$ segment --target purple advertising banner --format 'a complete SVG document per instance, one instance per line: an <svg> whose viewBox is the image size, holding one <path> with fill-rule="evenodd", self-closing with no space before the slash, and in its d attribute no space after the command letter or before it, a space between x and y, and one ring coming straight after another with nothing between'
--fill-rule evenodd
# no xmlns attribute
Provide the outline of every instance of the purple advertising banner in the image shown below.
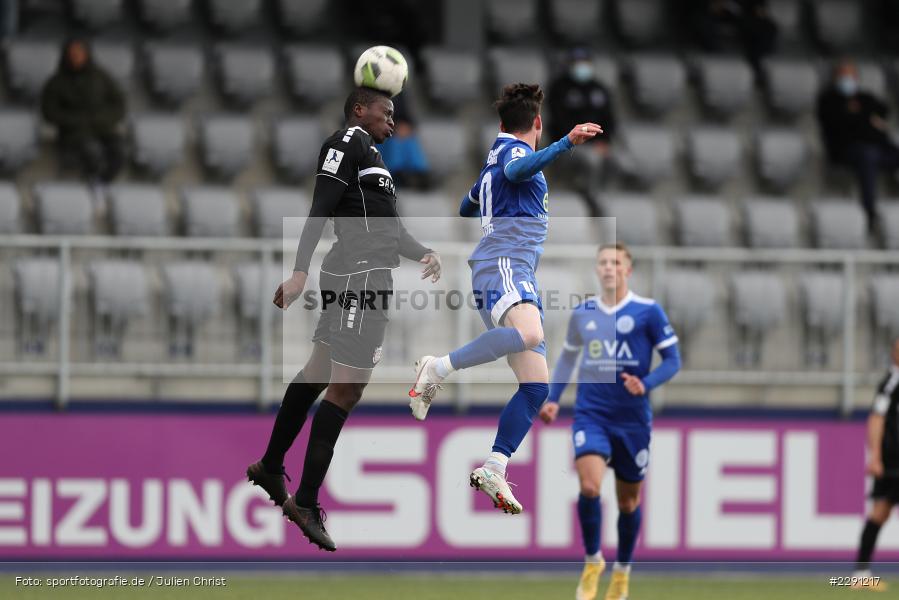
<svg viewBox="0 0 899 600"><path fill-rule="evenodd" d="M243 476L246 466L261 456L273 420L272 416L5 414L0 425L0 560L79 559L131 560L136 559L324 560L332 557L315 550ZM508 474L526 511L515 517L496 511L485 496L468 487L468 474L489 452L495 430L495 419L433 416L423 424L408 418L353 416L340 439L320 500L328 513L328 527L340 549L333 559L428 560L434 559L577 560L583 555L575 510L578 488L572 460L570 421L536 426L511 462ZM646 560L844 560L852 558L865 512L864 429L861 423L679 420L656 421L643 503L645 519L636 558ZM603 546L610 549L616 544L614 479L610 476L603 482ZM899 560L899 519L894 517L883 529L878 544L879 560ZM289 454L286 465L296 486L306 443L303 435Z"/></svg>

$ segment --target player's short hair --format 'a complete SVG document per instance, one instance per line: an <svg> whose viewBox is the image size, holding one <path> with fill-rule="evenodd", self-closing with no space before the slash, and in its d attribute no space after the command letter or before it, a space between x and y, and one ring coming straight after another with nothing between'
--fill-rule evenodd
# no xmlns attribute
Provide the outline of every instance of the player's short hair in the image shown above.
<svg viewBox="0 0 899 600"><path fill-rule="evenodd" d="M380 99L386 98L390 98L389 94L385 92L371 88L365 87L356 87L347 97L344 107L344 118L348 120L353 113L353 107L357 104L367 107Z"/></svg>
<svg viewBox="0 0 899 600"><path fill-rule="evenodd" d="M633 263L633 258L631 253L627 245L623 242L619 242L602 244L598 248L597 253L597 257L604 250L612 249L623 252L631 263Z"/></svg>
<svg viewBox="0 0 899 600"><path fill-rule="evenodd" d="M508 133L522 133L530 130L534 121L539 114L544 97L544 93L539 84L531 84L518 83L507 85L503 88L501 96L494 104L504 130Z"/></svg>

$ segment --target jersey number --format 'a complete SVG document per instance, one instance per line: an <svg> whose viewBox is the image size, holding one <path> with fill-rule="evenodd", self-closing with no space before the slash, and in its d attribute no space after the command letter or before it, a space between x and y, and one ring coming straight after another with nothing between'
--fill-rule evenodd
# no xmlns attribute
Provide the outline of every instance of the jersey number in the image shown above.
<svg viewBox="0 0 899 600"><path fill-rule="evenodd" d="M479 194L481 210L481 225L485 235L493 232L491 223L492 217L492 177L489 171L482 176Z"/></svg>

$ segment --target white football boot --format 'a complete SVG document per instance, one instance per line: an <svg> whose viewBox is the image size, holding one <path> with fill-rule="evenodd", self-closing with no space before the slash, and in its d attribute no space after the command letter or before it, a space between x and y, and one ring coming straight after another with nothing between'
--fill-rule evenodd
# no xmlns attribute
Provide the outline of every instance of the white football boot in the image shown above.
<svg viewBox="0 0 899 600"><path fill-rule="evenodd" d="M470 475L470 486L486 493L491 499L495 507L501 509L506 513L513 514L520 514L523 510L523 506L515 498L511 490L510 484L506 481L505 477L482 466L474 470Z"/></svg>
<svg viewBox="0 0 899 600"><path fill-rule="evenodd" d="M421 421L425 419L431 404L441 386L439 385L444 379L435 373L434 364L439 358L428 355L422 357L415 363L416 379L408 394L410 398L410 406L414 418Z"/></svg>

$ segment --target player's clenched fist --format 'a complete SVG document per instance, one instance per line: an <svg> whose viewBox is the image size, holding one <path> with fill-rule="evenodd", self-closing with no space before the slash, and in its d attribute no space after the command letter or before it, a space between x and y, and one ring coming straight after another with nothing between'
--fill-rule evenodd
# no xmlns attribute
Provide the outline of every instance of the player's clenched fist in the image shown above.
<svg viewBox="0 0 899 600"><path fill-rule="evenodd" d="M542 406L539 413L539 418L546 424L551 424L557 418L559 411L559 405L557 402L547 401Z"/></svg>
<svg viewBox="0 0 899 600"><path fill-rule="evenodd" d="M302 292L305 286L307 277L307 273L300 271L294 271L292 277L281 283L276 291L273 301L275 305L285 310Z"/></svg>
<svg viewBox="0 0 899 600"><path fill-rule="evenodd" d="M626 390L633 395L644 395L646 391L645 386L640 378L628 373L622 373L622 377Z"/></svg>
<svg viewBox="0 0 899 600"><path fill-rule="evenodd" d="M578 145L583 143L599 134L603 133L603 130L600 125L593 123L583 123L577 125L569 132L567 137L572 144Z"/></svg>

